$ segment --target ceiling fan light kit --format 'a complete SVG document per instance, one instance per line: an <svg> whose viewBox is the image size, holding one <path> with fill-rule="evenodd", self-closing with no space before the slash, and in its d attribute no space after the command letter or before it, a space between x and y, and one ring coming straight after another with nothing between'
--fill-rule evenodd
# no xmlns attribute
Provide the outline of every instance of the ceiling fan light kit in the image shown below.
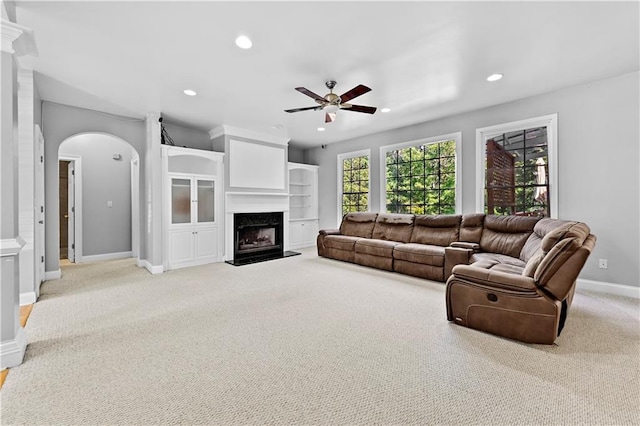
<svg viewBox="0 0 640 426"><path fill-rule="evenodd" d="M307 107L285 110L285 112L291 113L312 110L323 110L325 113L325 123L333 122L336 118L337 111L341 109L370 114L374 114L377 108L375 107L350 104L347 102L372 90L365 85L359 85L339 96L333 93L333 89L337 83L333 80L329 80L324 83L331 92L322 97L311 91L303 87L295 87L296 90L314 99L318 106Z"/></svg>

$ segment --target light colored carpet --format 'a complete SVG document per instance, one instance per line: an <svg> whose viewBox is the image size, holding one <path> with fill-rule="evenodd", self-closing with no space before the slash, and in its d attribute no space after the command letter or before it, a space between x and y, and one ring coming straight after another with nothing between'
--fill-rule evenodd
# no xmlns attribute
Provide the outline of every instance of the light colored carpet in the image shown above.
<svg viewBox="0 0 640 426"><path fill-rule="evenodd" d="M63 279L45 283L26 329L30 343L22 366L12 369L2 390L2 424L366 424L640 424L640 308L638 300L578 292L565 329L554 346L527 345L457 326L446 321L443 284L316 257L314 249L305 249L302 256L239 267L219 263L152 276L129 259L63 267Z"/></svg>

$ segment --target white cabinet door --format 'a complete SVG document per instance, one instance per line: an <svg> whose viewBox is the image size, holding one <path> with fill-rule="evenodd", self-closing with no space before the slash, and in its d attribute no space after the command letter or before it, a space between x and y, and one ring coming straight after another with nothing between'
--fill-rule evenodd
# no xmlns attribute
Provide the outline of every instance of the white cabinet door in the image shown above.
<svg viewBox="0 0 640 426"><path fill-rule="evenodd" d="M318 230L318 220L309 220L305 221L290 221L290 245L291 249L313 246L315 243Z"/></svg>
<svg viewBox="0 0 640 426"><path fill-rule="evenodd" d="M196 231L195 246L195 258L198 260L203 259L209 257L217 257L217 230L214 228L201 228Z"/></svg>
<svg viewBox="0 0 640 426"><path fill-rule="evenodd" d="M172 264L191 261L194 257L194 240L195 234L190 228L185 230L172 230L169 232L170 238L169 247L170 245L170 260Z"/></svg>

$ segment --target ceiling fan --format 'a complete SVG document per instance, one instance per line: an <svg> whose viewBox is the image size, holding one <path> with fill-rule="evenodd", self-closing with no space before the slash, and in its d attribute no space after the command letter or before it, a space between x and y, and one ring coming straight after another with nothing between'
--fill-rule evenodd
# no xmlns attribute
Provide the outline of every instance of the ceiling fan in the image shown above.
<svg viewBox="0 0 640 426"><path fill-rule="evenodd" d="M325 110L325 123L333 122L336 117L336 112L341 109L349 111L371 114L375 113L377 108L375 107L350 104L347 102L372 90L364 85L359 85L339 96L333 93L333 89L336 85L336 81L330 80L325 82L326 87L330 89L330 93L322 97L311 91L303 87L295 87L296 90L314 99L318 106L300 108L285 110L285 112L291 113L309 110Z"/></svg>

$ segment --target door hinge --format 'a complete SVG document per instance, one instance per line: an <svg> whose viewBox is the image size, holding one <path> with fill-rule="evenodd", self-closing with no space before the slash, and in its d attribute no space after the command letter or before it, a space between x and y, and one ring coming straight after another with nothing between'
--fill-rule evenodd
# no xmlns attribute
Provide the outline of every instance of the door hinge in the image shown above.
<svg viewBox="0 0 640 426"><path fill-rule="evenodd" d="M40 162L43 163L43 156L40 156Z"/></svg>
<svg viewBox="0 0 640 426"><path fill-rule="evenodd" d="M41 210L40 208L42 214L44 211L44 206L41 206Z"/></svg>
<svg viewBox="0 0 640 426"><path fill-rule="evenodd" d="M75 249L75 245L76 244L72 243L72 249Z"/></svg>
<svg viewBox="0 0 640 426"><path fill-rule="evenodd" d="M71 209L72 213L75 213L75 207L72 207Z"/></svg>
<svg viewBox="0 0 640 426"><path fill-rule="evenodd" d="M75 170L72 170L72 175L75 175Z"/></svg>
<svg viewBox="0 0 640 426"><path fill-rule="evenodd" d="M44 256L41 256L41 263L44 263Z"/></svg>

